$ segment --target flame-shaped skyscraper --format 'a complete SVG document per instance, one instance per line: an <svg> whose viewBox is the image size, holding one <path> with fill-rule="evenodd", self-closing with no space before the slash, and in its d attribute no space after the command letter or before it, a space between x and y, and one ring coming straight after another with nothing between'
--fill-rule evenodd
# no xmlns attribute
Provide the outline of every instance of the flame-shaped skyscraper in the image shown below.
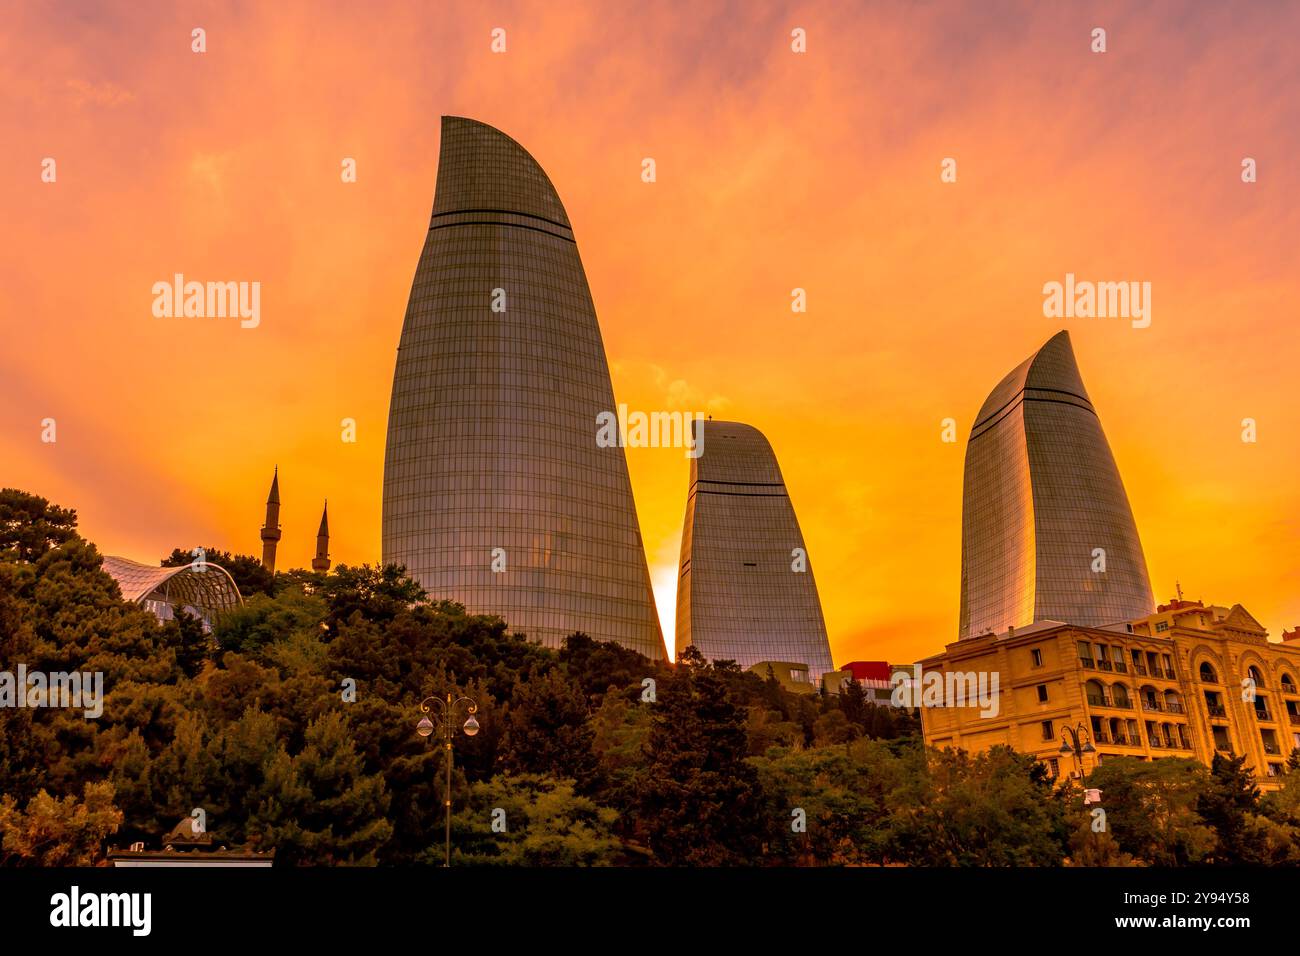
<svg viewBox="0 0 1300 956"><path fill-rule="evenodd" d="M576 630L662 660L665 654L623 448L597 446L598 414L617 410L597 317L569 219L546 173L518 143L490 126L466 118L444 117L433 215L413 282L400 340L389 415L383 493L382 550L384 563L400 563L434 598L456 600L472 612L502 615L513 630L554 648Z"/></svg>
<svg viewBox="0 0 1300 956"><path fill-rule="evenodd" d="M1044 619L1095 627L1135 620L1155 609L1144 555L1125 489L1099 419L1083 385L1067 331L1061 331L1005 377L989 395L977 417L967 447L964 478L960 637L971 638Z"/></svg>

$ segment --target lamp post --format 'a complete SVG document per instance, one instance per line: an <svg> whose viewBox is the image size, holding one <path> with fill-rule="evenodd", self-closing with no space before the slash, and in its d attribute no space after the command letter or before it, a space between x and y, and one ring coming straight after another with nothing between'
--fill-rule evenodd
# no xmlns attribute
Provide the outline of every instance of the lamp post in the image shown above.
<svg viewBox="0 0 1300 956"><path fill-rule="evenodd" d="M1083 778L1083 755L1096 752L1087 730L1081 721L1076 727L1066 727L1062 734L1062 745L1059 752L1063 755L1073 754L1081 785ZM1071 739L1067 741L1067 733Z"/></svg>
<svg viewBox="0 0 1300 956"><path fill-rule="evenodd" d="M446 831L444 867L450 867L451 798L453 749L452 751L453 724L456 708L464 702L468 716L463 726L464 733L471 737L477 734L480 726L474 716L477 710L477 703L466 695L455 699L449 692L445 698L430 696L420 703L420 711L425 714L417 725L417 733L423 737L428 737L435 731L435 723L428 715L433 712L442 728L446 760L445 821Z"/></svg>

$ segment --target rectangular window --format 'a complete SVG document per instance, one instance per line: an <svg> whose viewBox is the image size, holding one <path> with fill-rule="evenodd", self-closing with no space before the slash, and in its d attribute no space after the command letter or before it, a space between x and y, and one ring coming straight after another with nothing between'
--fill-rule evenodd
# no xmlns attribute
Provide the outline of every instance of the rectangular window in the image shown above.
<svg viewBox="0 0 1300 956"><path fill-rule="evenodd" d="M1055 738L1053 720L1044 720L1041 725L1043 740L1054 740Z"/></svg>
<svg viewBox="0 0 1300 956"><path fill-rule="evenodd" d="M1041 667L1043 662L1041 649L1035 648L1031 650L1032 661L1034 667Z"/></svg>
<svg viewBox="0 0 1300 956"><path fill-rule="evenodd" d="M1156 624L1155 629L1157 633L1167 631L1169 626L1168 622L1164 621L1158 621Z"/></svg>
<svg viewBox="0 0 1300 956"><path fill-rule="evenodd" d="M1037 685L1037 693L1039 702L1048 702L1048 690L1047 685L1043 684Z"/></svg>

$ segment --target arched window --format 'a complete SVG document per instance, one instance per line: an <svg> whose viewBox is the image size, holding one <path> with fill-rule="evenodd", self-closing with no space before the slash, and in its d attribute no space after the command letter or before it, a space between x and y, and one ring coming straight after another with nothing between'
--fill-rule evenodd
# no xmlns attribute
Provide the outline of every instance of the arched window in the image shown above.
<svg viewBox="0 0 1300 956"><path fill-rule="evenodd" d="M1112 695L1115 707L1126 708L1132 707L1129 694L1127 687L1122 683L1117 683L1112 686Z"/></svg>
<svg viewBox="0 0 1300 956"><path fill-rule="evenodd" d="M1217 675L1212 665L1208 662L1202 662L1199 669L1200 680L1204 683L1218 684Z"/></svg>
<svg viewBox="0 0 1300 956"><path fill-rule="evenodd" d="M1098 706L1103 706L1107 704L1107 699L1102 684L1095 680L1088 680L1085 685L1085 691L1089 703Z"/></svg>
<svg viewBox="0 0 1300 956"><path fill-rule="evenodd" d="M1280 684L1282 692L1289 694L1297 694L1297 688L1294 679L1290 673L1283 671L1280 677Z"/></svg>
<svg viewBox="0 0 1300 956"><path fill-rule="evenodd" d="M1247 671L1247 675L1253 682L1256 688L1261 688L1266 686L1263 676L1258 667L1251 665Z"/></svg>

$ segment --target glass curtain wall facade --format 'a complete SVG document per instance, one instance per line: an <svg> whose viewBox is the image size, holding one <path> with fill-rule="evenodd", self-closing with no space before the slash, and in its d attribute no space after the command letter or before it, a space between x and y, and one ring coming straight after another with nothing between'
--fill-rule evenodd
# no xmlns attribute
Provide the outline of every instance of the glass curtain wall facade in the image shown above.
<svg viewBox="0 0 1300 956"><path fill-rule="evenodd" d="M746 424L711 421L696 421L697 441L702 435L703 453L692 462L680 557L675 640L678 655L692 643L709 660L730 659L745 669L764 660L807 664L811 682L834 668L812 566L775 454L764 435Z"/></svg>
<svg viewBox="0 0 1300 956"><path fill-rule="evenodd" d="M1144 555L1123 483L1097 415L1083 385L1067 331L1060 332L1001 381L981 407L967 446L964 481L960 637L971 638L1044 619L1097 628L1150 615L1154 606Z"/></svg>
<svg viewBox="0 0 1300 956"><path fill-rule="evenodd" d="M382 533L383 561L401 564L434 598L456 600L472 612L501 615L514 631L554 648L576 630L662 660L665 654L623 449L597 447L597 414L616 410L601 334L569 219L546 173L522 147L495 128L465 118L444 117L434 208L403 323L392 391L384 473Z"/></svg>

